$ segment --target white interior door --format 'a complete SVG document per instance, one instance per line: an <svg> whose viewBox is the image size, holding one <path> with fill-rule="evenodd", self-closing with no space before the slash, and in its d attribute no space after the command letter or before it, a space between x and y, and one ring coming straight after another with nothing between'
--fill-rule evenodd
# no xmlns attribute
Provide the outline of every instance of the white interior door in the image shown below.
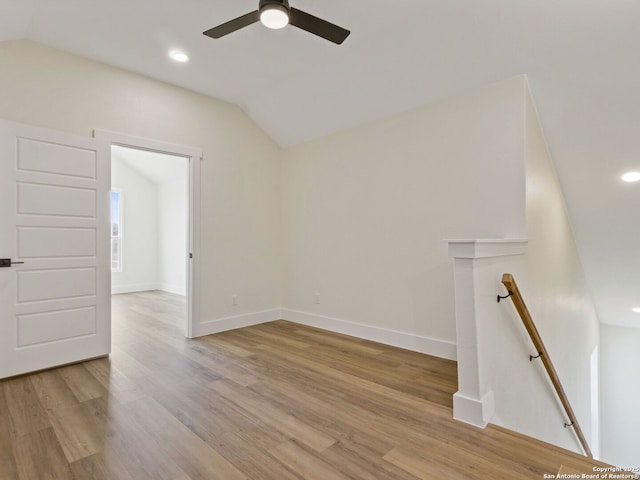
<svg viewBox="0 0 640 480"><path fill-rule="evenodd" d="M109 211L110 174L108 145L99 140L0 121L0 259L11 259L11 266L0 266L0 378L7 377L109 354L111 341L110 310Z"/></svg>

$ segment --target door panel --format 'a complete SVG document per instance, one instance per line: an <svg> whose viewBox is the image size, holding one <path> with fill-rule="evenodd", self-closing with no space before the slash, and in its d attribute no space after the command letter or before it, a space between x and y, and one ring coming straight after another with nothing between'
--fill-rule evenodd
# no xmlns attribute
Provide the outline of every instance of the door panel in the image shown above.
<svg viewBox="0 0 640 480"><path fill-rule="evenodd" d="M93 152L66 145L58 145L31 139L19 138L18 143L18 169L23 170L66 175L72 177L83 177L95 179L97 171L96 157Z"/></svg>
<svg viewBox="0 0 640 480"><path fill-rule="evenodd" d="M61 310L25 315L18 315L18 346L22 347L78 337L96 334L96 307L86 307L77 309Z"/></svg>
<svg viewBox="0 0 640 480"><path fill-rule="evenodd" d="M110 301L109 230L109 193L110 189L109 148L102 141L0 121L0 257L23 263L0 269L0 378L6 377L105 355L110 352Z"/></svg>
<svg viewBox="0 0 640 480"><path fill-rule="evenodd" d="M91 189L62 186L56 186L22 182L18 182L17 186L18 192L18 198L17 213L24 215L52 215L66 217L82 217L96 219L96 192Z"/></svg>
<svg viewBox="0 0 640 480"><path fill-rule="evenodd" d="M17 272L18 287L17 298L18 303L77 297L92 295L96 295L96 267L91 268L69 269L36 269Z"/></svg>
<svg viewBox="0 0 640 480"><path fill-rule="evenodd" d="M25 258L64 257L72 256L77 257L90 256L95 257L97 251L96 246L95 230L90 228L70 228L48 227L18 227L18 257Z"/></svg>

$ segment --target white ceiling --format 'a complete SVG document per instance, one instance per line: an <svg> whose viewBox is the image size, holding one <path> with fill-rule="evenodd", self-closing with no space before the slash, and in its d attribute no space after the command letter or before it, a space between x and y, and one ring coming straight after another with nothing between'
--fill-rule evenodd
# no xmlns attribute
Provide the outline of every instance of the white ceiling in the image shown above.
<svg viewBox="0 0 640 480"><path fill-rule="evenodd" d="M640 2L633 0L437 0L291 0L294 6L353 31L341 47L291 27L272 32L256 24L216 41L200 32L257 8L257 0L0 0L0 40L27 38L238 104L282 146L289 146L452 95L517 74L528 74L543 128L563 186L584 263L602 321L640 327L640 315L631 313L631 306L640 306L640 258L638 254L640 186L621 185L618 175L631 168L640 169L640 60ZM166 54L171 48L182 48L192 59L185 65L174 64Z"/></svg>

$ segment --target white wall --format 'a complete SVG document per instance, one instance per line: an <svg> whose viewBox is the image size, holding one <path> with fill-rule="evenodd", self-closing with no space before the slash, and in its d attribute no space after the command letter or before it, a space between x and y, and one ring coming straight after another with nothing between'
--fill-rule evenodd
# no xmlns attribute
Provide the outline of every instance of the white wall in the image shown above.
<svg viewBox="0 0 640 480"><path fill-rule="evenodd" d="M601 325L601 373L602 431L602 457L609 462L622 467L640 467L640 409L639 405L640 389L640 329L605 325Z"/></svg>
<svg viewBox="0 0 640 480"><path fill-rule="evenodd" d="M600 341L599 322L579 255L561 188L538 121L532 97L527 90L526 101L527 236L529 241L526 259L526 275L521 283L521 290L531 307L537 325L587 439L591 436L590 396L591 354Z"/></svg>
<svg viewBox="0 0 640 480"><path fill-rule="evenodd" d="M200 314L202 323L195 328L195 335L214 330L229 317L236 316L247 322L278 316L281 299L280 187L281 169L281 150L238 107L135 74L26 41L0 42L0 117L12 121L90 136L96 128L201 148L204 153L201 172L202 191L201 258L197 259L201 268ZM238 306L231 306L232 294L238 294Z"/></svg>
<svg viewBox="0 0 640 480"><path fill-rule="evenodd" d="M156 185L122 161L114 158L111 163L112 187L121 190L123 247L122 252L122 272L112 272L112 293L122 293L158 289L158 211L157 204L158 190Z"/></svg>
<svg viewBox="0 0 640 480"><path fill-rule="evenodd" d="M289 149L285 155L283 208L285 261L284 292L285 318L374 338L398 339L397 343L409 348L442 354L455 338L452 270L444 239L448 237L491 236L524 236L524 164L513 160L522 157L522 77L515 77L461 96ZM316 303L316 294L320 294L320 304Z"/></svg>
<svg viewBox="0 0 640 480"><path fill-rule="evenodd" d="M182 295L186 295L186 271L187 233L188 193L187 162L185 161L184 177L158 185L158 280L162 290Z"/></svg>

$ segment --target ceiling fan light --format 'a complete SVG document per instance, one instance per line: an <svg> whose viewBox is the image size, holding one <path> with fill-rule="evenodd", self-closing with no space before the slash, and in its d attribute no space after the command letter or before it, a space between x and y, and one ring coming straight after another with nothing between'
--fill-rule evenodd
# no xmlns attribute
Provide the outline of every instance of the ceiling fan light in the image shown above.
<svg viewBox="0 0 640 480"><path fill-rule="evenodd" d="M271 29L280 29L285 27L289 22L289 13L287 9L280 5L269 4L263 7L260 12L260 20L263 25Z"/></svg>

